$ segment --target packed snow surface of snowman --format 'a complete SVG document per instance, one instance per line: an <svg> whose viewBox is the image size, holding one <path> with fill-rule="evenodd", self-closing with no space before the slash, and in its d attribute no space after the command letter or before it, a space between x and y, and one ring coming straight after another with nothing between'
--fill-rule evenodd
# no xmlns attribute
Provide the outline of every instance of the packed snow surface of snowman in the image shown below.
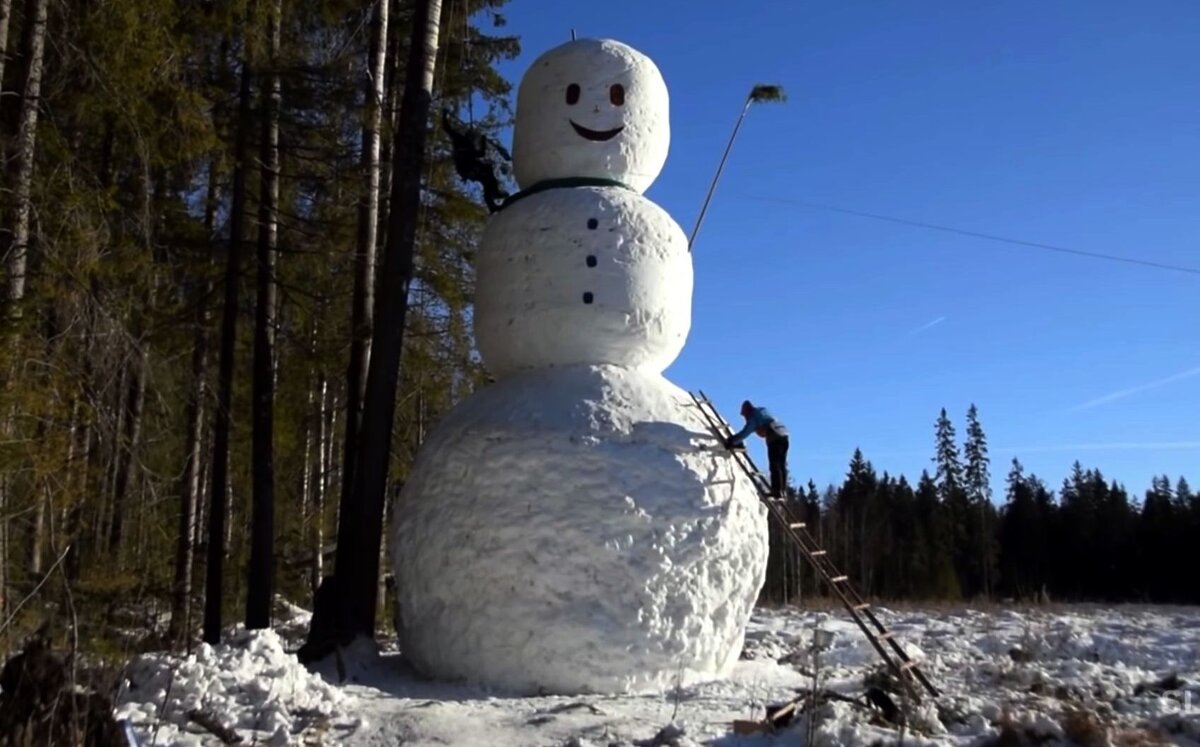
<svg viewBox="0 0 1200 747"><path fill-rule="evenodd" d="M507 746L710 745L717 747L805 745L805 716L773 734L737 735L731 726L736 719L762 719L766 705L785 701L812 687L811 635L818 627L834 631L832 646L819 657L820 688L857 698L865 691L864 678L878 669L878 659L865 638L840 611L757 609L748 629L745 649L731 676L652 695L517 697L469 685L427 681L413 673L399 653L344 652L341 671L308 672L287 651L297 645L308 616L299 610L276 631L232 634L221 646L202 646L188 656L146 654L131 665L117 716L131 720L145 745L207 745L221 742L186 717L192 708L207 711L250 743L277 745L420 745ZM904 745L1200 745L1200 607L1058 606L1032 609L884 609L880 614L944 692L939 699L908 708ZM817 710L815 743L824 747L898 744L902 733L863 706L834 700ZM1002 728L1013 741L997 741Z"/></svg>

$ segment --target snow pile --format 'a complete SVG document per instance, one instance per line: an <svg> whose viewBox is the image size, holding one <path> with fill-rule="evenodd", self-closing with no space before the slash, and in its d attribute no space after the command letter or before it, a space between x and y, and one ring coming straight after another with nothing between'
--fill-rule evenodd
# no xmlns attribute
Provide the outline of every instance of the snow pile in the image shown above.
<svg viewBox="0 0 1200 747"><path fill-rule="evenodd" d="M822 687L846 697L860 697L878 662L863 654L870 645L841 613L795 610L756 610L746 632L746 652L727 677L670 688L662 694L516 697L475 686L426 681L400 655L384 654L359 670L359 683L328 687L286 658L273 634L239 635L239 642L209 650L202 666L199 657L144 657L137 665L139 686L124 693L119 715L133 718L147 745L157 729L156 745L218 744L193 726L184 731L175 694L160 727L157 707L138 707L139 701L161 705L174 669L172 691L214 694L204 702L223 723L237 726L245 742L319 744L359 747L454 745L458 747L669 747L796 747L804 744L808 713L774 735L734 735L734 719L763 719L765 705L781 703L810 688L813 662L808 650L816 627L834 630L834 642L820 659ZM944 695L904 705L909 726L901 742L908 747L967 747L1104 745L1200 747L1200 608L1070 608L1066 610L903 612L879 609L886 624L902 633L903 645L925 651L924 668ZM815 713L818 747L866 747L900 744L900 731L863 706L832 699ZM269 720L284 711L292 728L250 733L258 710ZM299 696L289 703L279 683L292 682ZM329 721L299 733L306 722ZM263 697L273 679L276 697Z"/></svg>
<svg viewBox="0 0 1200 747"><path fill-rule="evenodd" d="M140 656L127 669L126 684L118 698L117 718L129 720L147 743L158 745L197 745L213 743L215 737L188 719L194 710L209 715L222 726L271 746L298 743L300 733L311 727L327 728L346 712L343 691L306 670L284 647L284 642L274 630L254 631L237 630L218 646L202 644L191 655L151 654Z"/></svg>
<svg viewBox="0 0 1200 747"><path fill-rule="evenodd" d="M473 681L525 693L654 691L727 673L741 650L744 629L763 578L767 550L765 512L748 480L710 434L686 394L659 375L611 366L580 366L514 374L478 392L448 415L424 444L398 504L393 555L399 604L401 650L422 672L435 677Z"/></svg>

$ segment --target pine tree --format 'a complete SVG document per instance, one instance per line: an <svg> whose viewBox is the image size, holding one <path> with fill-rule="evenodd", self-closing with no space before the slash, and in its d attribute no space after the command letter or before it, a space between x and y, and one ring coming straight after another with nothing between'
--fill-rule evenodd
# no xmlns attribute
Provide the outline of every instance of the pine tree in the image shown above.
<svg viewBox="0 0 1200 747"><path fill-rule="evenodd" d="M978 563L977 572L982 593L986 596L991 596L996 562L997 549L995 545L995 509L991 500L992 492L990 484L989 458L986 437L979 421L977 407L971 403L967 415L967 437L964 447L965 464L964 477L964 487L974 516L969 528L970 543L976 547L978 552Z"/></svg>
<svg viewBox="0 0 1200 747"><path fill-rule="evenodd" d="M936 480L939 496L943 502L950 502L962 489L963 481L955 430L944 407L942 408L936 423L936 455L934 459L936 466Z"/></svg>
<svg viewBox="0 0 1200 747"><path fill-rule="evenodd" d="M954 569L964 594L971 597L980 591L980 577L978 573L978 548L972 545L974 518L974 513L967 495L954 427L943 407L935 426L936 451L935 462L938 494L949 532Z"/></svg>

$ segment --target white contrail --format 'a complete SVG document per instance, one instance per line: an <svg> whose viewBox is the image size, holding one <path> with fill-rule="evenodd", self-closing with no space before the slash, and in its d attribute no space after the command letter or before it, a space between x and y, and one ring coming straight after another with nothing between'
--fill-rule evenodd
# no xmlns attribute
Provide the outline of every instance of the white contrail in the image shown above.
<svg viewBox="0 0 1200 747"><path fill-rule="evenodd" d="M1122 399L1129 396L1180 381L1189 378L1200 375L1200 367L1197 367L1157 380L1144 384L1117 391L1089 401L1074 407L1069 411L1074 412L1088 409Z"/></svg>
<svg viewBox="0 0 1200 747"><path fill-rule="evenodd" d="M942 316L919 327L908 332L905 337L909 337L921 333L945 321L946 317Z"/></svg>

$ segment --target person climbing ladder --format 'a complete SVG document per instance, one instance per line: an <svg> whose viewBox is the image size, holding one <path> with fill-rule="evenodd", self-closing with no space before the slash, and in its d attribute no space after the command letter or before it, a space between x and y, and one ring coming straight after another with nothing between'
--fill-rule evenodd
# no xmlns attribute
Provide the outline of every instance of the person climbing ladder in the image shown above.
<svg viewBox="0 0 1200 747"><path fill-rule="evenodd" d="M770 476L772 497L782 498L787 485L787 454L789 446L788 431L784 425L773 417L766 408L754 406L749 400L745 400L741 407L741 414L746 420L746 425L742 430L726 439L725 446L730 449L743 447L744 439L753 432L766 440Z"/></svg>

